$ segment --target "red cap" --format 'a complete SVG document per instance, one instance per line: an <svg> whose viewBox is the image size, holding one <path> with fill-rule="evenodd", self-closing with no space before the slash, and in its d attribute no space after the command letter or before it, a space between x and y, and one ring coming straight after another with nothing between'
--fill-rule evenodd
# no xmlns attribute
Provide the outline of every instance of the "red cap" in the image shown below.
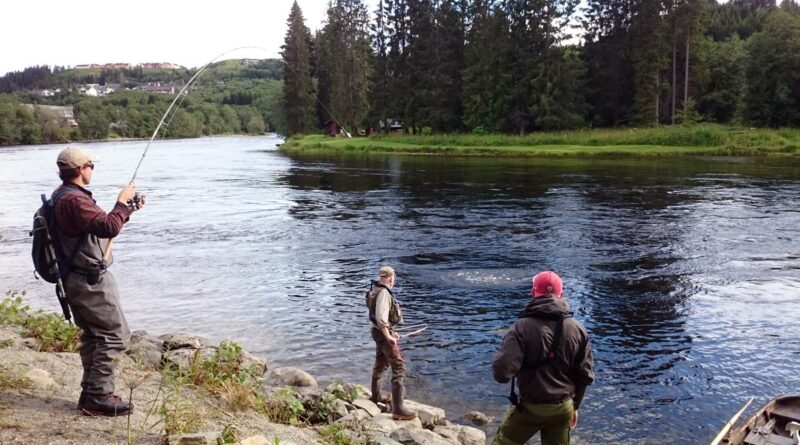
<svg viewBox="0 0 800 445"><path fill-rule="evenodd" d="M553 295L558 298L563 298L563 284L561 278L556 273L549 271L545 271L539 273L533 277L533 284L531 293L533 298L535 298L547 295Z"/></svg>

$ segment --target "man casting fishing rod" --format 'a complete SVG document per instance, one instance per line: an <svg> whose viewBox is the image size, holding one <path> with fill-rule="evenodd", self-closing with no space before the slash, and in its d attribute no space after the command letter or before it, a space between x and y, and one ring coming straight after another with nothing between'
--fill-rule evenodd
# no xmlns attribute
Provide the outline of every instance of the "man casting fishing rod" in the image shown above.
<svg viewBox="0 0 800 445"><path fill-rule="evenodd" d="M380 268L378 275L378 281L373 281L366 295L366 301L369 312L369 318L372 324L371 334L376 346L376 353L371 382L371 400L375 403L386 403L391 401L393 420L410 420L416 417L417 413L404 407L405 389L404 383L405 373L405 363L400 351L398 343L400 337L395 330L396 326L403 321L402 311L391 290L395 283L396 275L393 267L385 266ZM392 371L392 386L391 397L383 398L381 394L381 379L383 374L391 365Z"/></svg>
<svg viewBox="0 0 800 445"><path fill-rule="evenodd" d="M53 192L55 213L54 244L63 253L61 260L64 264L66 298L72 311L76 325L82 329L80 355L84 370L78 407L83 414L109 416L130 414L134 406L114 394L114 381L115 357L126 348L130 337L130 332L119 302L119 293L115 279L108 269L113 261L109 251L109 239L117 236L133 212L143 207L145 201L137 196L132 183L122 189L112 210L106 213L98 206L87 188L91 181L97 158L81 148L71 147L62 150L57 159L59 175L64 183Z"/></svg>

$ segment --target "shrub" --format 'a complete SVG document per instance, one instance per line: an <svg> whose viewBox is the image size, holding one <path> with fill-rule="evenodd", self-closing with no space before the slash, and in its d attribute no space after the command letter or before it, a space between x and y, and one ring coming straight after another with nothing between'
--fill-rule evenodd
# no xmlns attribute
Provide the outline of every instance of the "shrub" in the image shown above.
<svg viewBox="0 0 800 445"><path fill-rule="evenodd" d="M293 389L289 387L285 387L269 394L260 399L260 404L259 411L264 414L273 422L291 425L296 425L300 423L301 416L305 414L305 409L302 402L298 399Z"/></svg>
<svg viewBox="0 0 800 445"><path fill-rule="evenodd" d="M6 296L0 304L0 324L22 325L28 316L30 310L29 306L23 304L24 291L20 292L18 291L10 290L6 292Z"/></svg>
<svg viewBox="0 0 800 445"><path fill-rule="evenodd" d="M37 313L26 320L25 324L26 332L26 336L31 337L36 339L40 351L57 352L74 352L78 350L81 331L76 325L68 323L64 318L53 313Z"/></svg>
<svg viewBox="0 0 800 445"><path fill-rule="evenodd" d="M20 389L29 388L31 387L31 381L17 370L9 365L0 363L0 390Z"/></svg>
<svg viewBox="0 0 800 445"><path fill-rule="evenodd" d="M328 443L332 445L355 445L352 439L349 435L346 426L342 424L331 424L319 428L318 432L323 439Z"/></svg>
<svg viewBox="0 0 800 445"><path fill-rule="evenodd" d="M171 435L188 433L200 431L204 426L202 415L203 414L193 399L186 396L182 393L181 383L176 380L169 390L165 392L162 403L158 411L166 434Z"/></svg>
<svg viewBox="0 0 800 445"><path fill-rule="evenodd" d="M55 352L73 352L78 349L81 330L76 326L68 322L59 315L38 311L34 313L30 313L30 307L23 302L24 292L10 290L6 293L6 297L0 304L0 323L23 326L25 336L36 339L40 351Z"/></svg>

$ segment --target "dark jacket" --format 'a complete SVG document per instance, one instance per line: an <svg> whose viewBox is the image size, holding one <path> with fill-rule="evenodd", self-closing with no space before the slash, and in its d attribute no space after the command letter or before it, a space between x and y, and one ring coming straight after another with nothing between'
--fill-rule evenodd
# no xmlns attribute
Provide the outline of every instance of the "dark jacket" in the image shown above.
<svg viewBox="0 0 800 445"><path fill-rule="evenodd" d="M495 356L492 364L495 381L506 384L512 377L517 376L520 395L523 401L529 403L547 403L563 401L569 398L575 398L576 408L582 398L585 387L591 384L594 379L592 350L585 328L577 321L571 318L564 319L562 335L558 346L553 348L557 354L554 361L533 369L532 365L544 359L553 340L558 318L569 313L569 306L564 298L540 297L531 300L519 318L505 336L501 347Z"/></svg>

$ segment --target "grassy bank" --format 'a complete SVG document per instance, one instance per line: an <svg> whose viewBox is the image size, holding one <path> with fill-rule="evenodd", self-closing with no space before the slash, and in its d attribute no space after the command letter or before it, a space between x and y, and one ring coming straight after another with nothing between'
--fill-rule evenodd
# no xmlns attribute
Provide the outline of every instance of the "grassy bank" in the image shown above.
<svg viewBox="0 0 800 445"><path fill-rule="evenodd" d="M505 156L523 157L542 156L661 156L700 155L729 156L800 156L800 129L751 129L708 124L692 126L679 126L633 129L604 129L538 133L522 136L498 135L393 135L350 138L341 137L333 138L317 135L289 138L282 148L288 151L303 151L384 152L418 154Z"/></svg>

